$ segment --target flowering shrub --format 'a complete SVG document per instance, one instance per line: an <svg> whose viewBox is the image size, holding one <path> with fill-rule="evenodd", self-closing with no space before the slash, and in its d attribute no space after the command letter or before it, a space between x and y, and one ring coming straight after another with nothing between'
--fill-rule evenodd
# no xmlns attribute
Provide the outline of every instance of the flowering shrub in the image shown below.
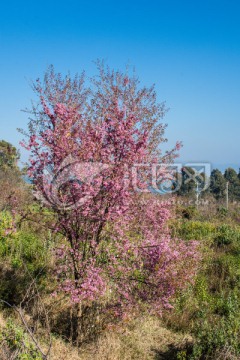
<svg viewBox="0 0 240 360"><path fill-rule="evenodd" d="M53 209L55 216L55 230L62 234L66 240L66 244L57 249L59 288L70 295L73 302L80 303L90 303L102 297L107 297L123 306L135 306L140 303L148 304L157 311L170 306L170 299L176 291L193 279L198 258L195 243L186 244L178 239L172 239L166 226L166 221L171 217L170 204L161 202L148 193L151 180L151 166L160 163L167 163L175 157L180 144L166 154L162 154L159 146L164 140L164 126L160 121L165 111L165 104L157 104L154 88L139 88L139 80L119 72L115 72L100 66L99 77L94 80L92 88L85 88L83 77L63 78L51 70L46 74L44 83L36 82L35 90L39 97L39 106L33 109L34 118L30 121L28 139L23 145L31 152L28 173L32 180L36 196ZM136 164L143 164L141 171L132 179L132 170ZM164 169L157 172L158 177L163 176Z"/></svg>

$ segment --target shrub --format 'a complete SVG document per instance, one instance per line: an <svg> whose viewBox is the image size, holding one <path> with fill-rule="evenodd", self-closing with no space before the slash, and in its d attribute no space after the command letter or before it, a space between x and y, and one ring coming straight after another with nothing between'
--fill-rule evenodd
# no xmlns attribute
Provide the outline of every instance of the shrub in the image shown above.
<svg viewBox="0 0 240 360"><path fill-rule="evenodd" d="M215 225L209 222L193 221L185 221L179 220L181 221L173 221L170 226L171 226L172 231L175 236L182 238L186 240L202 240L208 238L212 238L212 237L215 232Z"/></svg>
<svg viewBox="0 0 240 360"><path fill-rule="evenodd" d="M0 257L10 263L12 267L17 268L24 266L26 266L29 271L33 272L37 272L40 268L44 267L46 263L47 251L47 244L40 238L33 233L25 231L16 231L14 227L13 221L9 213L0 213Z"/></svg>
<svg viewBox="0 0 240 360"><path fill-rule="evenodd" d="M10 359L21 360L43 360L42 356L33 343L27 334L22 327L15 325L12 320L9 320L6 325L7 326L0 331L0 354L4 360Z"/></svg>
<svg viewBox="0 0 240 360"><path fill-rule="evenodd" d="M196 207L197 206L179 206L176 210L177 214L178 214L183 218L190 220L197 216L198 215L198 211Z"/></svg>
<svg viewBox="0 0 240 360"><path fill-rule="evenodd" d="M214 242L217 246L221 246L233 244L231 243L240 241L240 232L237 228L233 228L233 227L227 224L223 224L219 226L218 226L216 230L217 232L214 238Z"/></svg>
<svg viewBox="0 0 240 360"><path fill-rule="evenodd" d="M220 216L224 218L225 217L228 215L228 209L226 207L220 206L222 207L218 207L217 211L219 215Z"/></svg>
<svg viewBox="0 0 240 360"><path fill-rule="evenodd" d="M36 281L40 284L44 279L48 269L48 261L50 257L49 244L30 230L22 230L16 231L11 215L7 212L2 212L0 215L0 260L2 265L0 269L0 275L1 279L0 286L0 298L10 302L12 304L17 304L24 296L27 289L33 278L37 278Z"/></svg>

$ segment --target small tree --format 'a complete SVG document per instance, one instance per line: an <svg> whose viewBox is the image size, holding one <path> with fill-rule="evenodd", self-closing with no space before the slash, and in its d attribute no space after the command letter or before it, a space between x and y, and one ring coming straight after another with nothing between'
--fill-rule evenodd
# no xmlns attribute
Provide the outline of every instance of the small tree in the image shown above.
<svg viewBox="0 0 240 360"><path fill-rule="evenodd" d="M80 304L79 309L79 319L81 315L82 305L104 298L118 305L118 310L122 313L129 307L144 304L158 311L170 306L170 299L177 290L185 286L193 278L196 265L196 250L194 244L172 239L165 223L170 217L170 204L155 198L151 194L147 194L151 178L152 167L156 168L158 163L168 163L175 157L179 144L171 151L163 155L159 146L165 140L164 135L165 126L160 122L166 110L164 104L157 104L155 89L140 88L138 79L119 72L111 71L100 64L98 78L93 79L90 88L85 87L84 76L77 76L72 80L69 75L62 79L61 74L55 74L52 67L45 75L44 82L37 81L34 87L40 101L32 110L33 116L29 124L28 138L24 145L31 153L28 172L33 181L36 193L54 212L56 220L56 230L63 234L66 241L57 251L59 261L58 270L60 289L70 294L72 301Z"/></svg>
<svg viewBox="0 0 240 360"><path fill-rule="evenodd" d="M225 181L228 181L229 183L229 199L233 201L234 200L239 200L240 198L240 183L237 172L232 168L227 168L225 171L224 175Z"/></svg>
<svg viewBox="0 0 240 360"><path fill-rule="evenodd" d="M181 173L182 183L180 188L177 193L178 195L183 196L193 197L195 196L196 182L192 179L189 178L189 174L190 176L194 174L194 170L190 167L186 167L181 169Z"/></svg>
<svg viewBox="0 0 240 360"><path fill-rule="evenodd" d="M19 158L19 153L15 147L11 144L8 142L4 140L1 140L0 143L0 170L8 168L17 168L17 162Z"/></svg>
<svg viewBox="0 0 240 360"><path fill-rule="evenodd" d="M216 169L215 169L211 172L210 183L210 191L217 200L223 199L226 195L225 193L226 189L226 181L223 175L220 170Z"/></svg>
<svg viewBox="0 0 240 360"><path fill-rule="evenodd" d="M27 187L22 178L20 168L16 165L19 157L19 153L15 147L11 144L6 141L2 140L0 142L0 187L1 191L0 198L0 211L5 210L9 210L15 212L21 208L24 208L29 199L29 195Z"/></svg>

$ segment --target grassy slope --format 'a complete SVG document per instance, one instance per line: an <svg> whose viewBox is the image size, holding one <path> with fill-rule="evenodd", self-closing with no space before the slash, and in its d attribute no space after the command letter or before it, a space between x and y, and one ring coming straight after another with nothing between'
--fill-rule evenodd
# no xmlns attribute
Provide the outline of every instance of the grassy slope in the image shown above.
<svg viewBox="0 0 240 360"><path fill-rule="evenodd" d="M195 213L187 220L181 217L171 224L173 235L187 239L196 239L203 244L204 259L195 285L183 294L179 294L175 304L175 310L170 313L165 314L161 320L145 315L126 323L116 324L113 328L106 327L94 341L85 344L80 355L75 347L64 341L69 335L65 325L69 320L68 315L64 316L68 306L63 302L61 306L50 297L53 285L51 281L52 272L51 265L52 261L50 249L54 239L49 239L47 233L42 232L37 229L26 227L16 234L11 234L6 238L0 226L0 255L1 259L0 278L0 298L4 298L10 302L14 299L17 305L25 295L32 277L38 275L37 286L50 316L53 333L53 343L51 355L51 359L55 360L94 359L98 360L153 359L238 359L240 352L240 310L239 306L240 290L240 230L238 222L234 220L234 216L219 214L215 217L205 218ZM11 316L16 327L14 331L21 328L18 317L4 308L0 318L0 324L2 328L6 327L6 320ZM36 303L24 304L29 317L29 324L36 322ZM41 324L36 329L40 342L44 344L47 335ZM9 227L9 220L6 214L2 215L1 227ZM39 276L39 269L44 269ZM28 359L34 359L32 354ZM0 358L5 360L2 353Z"/></svg>

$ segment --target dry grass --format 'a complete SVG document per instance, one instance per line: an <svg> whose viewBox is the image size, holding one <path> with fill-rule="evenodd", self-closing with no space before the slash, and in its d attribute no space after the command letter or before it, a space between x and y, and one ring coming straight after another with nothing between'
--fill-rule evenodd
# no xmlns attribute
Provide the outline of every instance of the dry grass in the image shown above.
<svg viewBox="0 0 240 360"><path fill-rule="evenodd" d="M235 355L235 353L233 349L227 347L223 349L220 349L222 350L216 352L215 357L216 355L216 360L239 360L239 356Z"/></svg>
<svg viewBox="0 0 240 360"><path fill-rule="evenodd" d="M2 314L0 312L0 329L5 326L6 322Z"/></svg>
<svg viewBox="0 0 240 360"><path fill-rule="evenodd" d="M54 339L53 341L51 353L50 358L49 360L80 360L81 358L78 354L78 353L77 349L73 347L69 344L65 343L63 340L59 339Z"/></svg>
<svg viewBox="0 0 240 360"><path fill-rule="evenodd" d="M111 332L107 332L102 336L99 339L96 344L84 349L80 357L83 360L93 359L94 360L143 360L150 360L157 359L161 353L167 353L169 346L182 347L186 342L190 342L193 340L188 336L186 336L175 334L163 327L159 319L150 316L136 320L131 323L126 327L117 329Z"/></svg>
<svg viewBox="0 0 240 360"><path fill-rule="evenodd" d="M161 359L160 354L167 354L169 347L183 348L185 344L192 341L191 337L175 333L163 327L161 320L155 317L146 316L115 327L107 330L99 337L97 341L88 344L82 347L80 354L78 352L77 348L66 342L61 337L53 337L51 353L49 360L152 360ZM5 326L5 321L0 313L0 326Z"/></svg>
<svg viewBox="0 0 240 360"><path fill-rule="evenodd" d="M76 360L74 359L88 360L154 360L161 357L156 354L167 352L169 347L174 347L183 348L184 344L193 342L191 336L185 336L167 329L163 326L163 322L159 318L151 316L143 316L135 320L131 320L121 324L116 323L109 329L104 330L97 340L89 343L83 346L79 355L75 347L71 346L62 339L61 335L65 337L65 331L63 331L70 322L69 315L69 305L67 300L58 301L56 306L56 300L44 298L45 302L50 313L50 317L54 328L54 332L59 334L57 338L53 339L51 355L51 360ZM59 313L61 315L59 320Z"/></svg>

